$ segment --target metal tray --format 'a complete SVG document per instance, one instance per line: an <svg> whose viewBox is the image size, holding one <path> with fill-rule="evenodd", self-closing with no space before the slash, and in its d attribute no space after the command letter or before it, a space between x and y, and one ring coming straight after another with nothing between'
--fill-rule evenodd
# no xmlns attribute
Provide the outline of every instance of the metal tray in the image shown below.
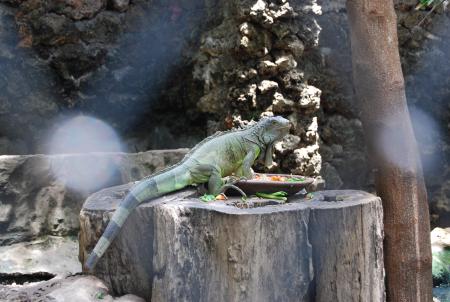
<svg viewBox="0 0 450 302"><path fill-rule="evenodd" d="M293 195L310 185L315 179L311 178L298 175L284 174L269 174L255 173L261 175L272 176L293 177L305 179L302 181L295 182L283 181L273 181L258 179L244 180L236 182L235 185L244 191L248 195L254 194L258 192L263 193L272 193L280 191L285 191L289 195ZM234 195L237 193L234 189L231 194Z"/></svg>

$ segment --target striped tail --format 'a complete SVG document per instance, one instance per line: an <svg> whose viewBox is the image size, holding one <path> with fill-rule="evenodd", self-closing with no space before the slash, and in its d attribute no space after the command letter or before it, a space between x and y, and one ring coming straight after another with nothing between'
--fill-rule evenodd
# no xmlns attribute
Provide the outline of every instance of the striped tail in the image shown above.
<svg viewBox="0 0 450 302"><path fill-rule="evenodd" d="M158 174L150 178L143 180L134 186L119 205L98 242L85 263L85 268L88 270L92 270L116 236L119 234L121 228L130 214L141 202L146 201L183 188L191 184L189 172L186 171L179 166L160 174Z"/></svg>

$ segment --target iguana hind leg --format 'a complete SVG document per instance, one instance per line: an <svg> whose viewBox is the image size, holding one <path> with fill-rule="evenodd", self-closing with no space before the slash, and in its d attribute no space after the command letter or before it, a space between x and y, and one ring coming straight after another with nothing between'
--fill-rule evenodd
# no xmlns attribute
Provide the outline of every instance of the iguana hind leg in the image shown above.
<svg viewBox="0 0 450 302"><path fill-rule="evenodd" d="M208 182L208 190L210 194L217 195L221 193L223 193L222 188L224 185L223 179L222 179L220 171L216 167L212 167L210 176Z"/></svg>
<svg viewBox="0 0 450 302"><path fill-rule="evenodd" d="M208 194L212 194L217 195L221 193L221 187L223 186L223 182L220 171L216 166L212 165L205 164L201 164L196 166L191 169L191 174L193 178L195 183L199 185L205 183L207 183Z"/></svg>
<svg viewBox="0 0 450 302"><path fill-rule="evenodd" d="M221 174L220 169L213 165L199 165L190 171L193 177L196 184L203 183L207 178L208 193L216 196L224 192L230 188L237 190L242 196L246 197L246 194L239 188L234 185L235 182L239 180L239 178L230 178L230 181L224 181Z"/></svg>
<svg viewBox="0 0 450 302"><path fill-rule="evenodd" d="M217 195L223 193L224 193L229 189L233 189L237 191L245 198L248 196L239 188L234 184L241 179L234 177L229 177L225 183L221 177L220 173L215 173L213 172L210 177L208 184L208 189L211 194Z"/></svg>

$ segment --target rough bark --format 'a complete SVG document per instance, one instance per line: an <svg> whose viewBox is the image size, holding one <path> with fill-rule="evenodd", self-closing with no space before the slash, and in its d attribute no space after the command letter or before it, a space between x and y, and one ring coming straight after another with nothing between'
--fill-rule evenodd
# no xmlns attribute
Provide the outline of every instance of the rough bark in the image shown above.
<svg viewBox="0 0 450 302"><path fill-rule="evenodd" d="M315 193L313 200L306 201L293 196L288 204L241 209L231 205L236 199L230 199L227 205L223 202L201 203L192 190L186 190L160 198L150 203L140 205L132 214L118 237L98 264L93 273L107 283L115 293L131 293L144 297L149 301L359 301L384 301L382 238L382 211L380 199L368 193L357 191L332 191ZM112 213L130 186L123 186L102 190L87 199L80 216L81 227L80 238L80 261L84 261L103 231Z"/></svg>
<svg viewBox="0 0 450 302"><path fill-rule="evenodd" d="M406 101L403 76L400 63L396 25L396 18L392 0L362 0L354 1L348 0L347 4L351 33L352 55L354 85L357 99L361 103L362 119L369 145L369 151L377 169L376 179L378 192L383 201L384 210L385 242L384 246L387 284L387 297L389 301L432 301L431 260L429 217L426 193L421 167Z"/></svg>

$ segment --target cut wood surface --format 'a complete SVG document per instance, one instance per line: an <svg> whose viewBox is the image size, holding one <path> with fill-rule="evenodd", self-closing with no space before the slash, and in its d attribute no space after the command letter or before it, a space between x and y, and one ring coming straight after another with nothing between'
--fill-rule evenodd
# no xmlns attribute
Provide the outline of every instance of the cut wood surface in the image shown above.
<svg viewBox="0 0 450 302"><path fill-rule="evenodd" d="M221 201L206 203L201 202L194 191L188 189L165 196L139 206L131 215L117 238L95 268L93 274L106 282L116 294L132 293L151 301L361 301L384 301L384 284L382 243L383 237L381 200L377 197L361 191L328 191L316 192L311 200L292 196L286 204L259 206L265 204L251 199L248 205L260 205L252 208L238 208L229 204L240 201L238 198L228 200L228 204ZM80 261L84 261L100 237L117 205L131 186L125 185L103 190L90 196L85 203L80 215Z"/></svg>

